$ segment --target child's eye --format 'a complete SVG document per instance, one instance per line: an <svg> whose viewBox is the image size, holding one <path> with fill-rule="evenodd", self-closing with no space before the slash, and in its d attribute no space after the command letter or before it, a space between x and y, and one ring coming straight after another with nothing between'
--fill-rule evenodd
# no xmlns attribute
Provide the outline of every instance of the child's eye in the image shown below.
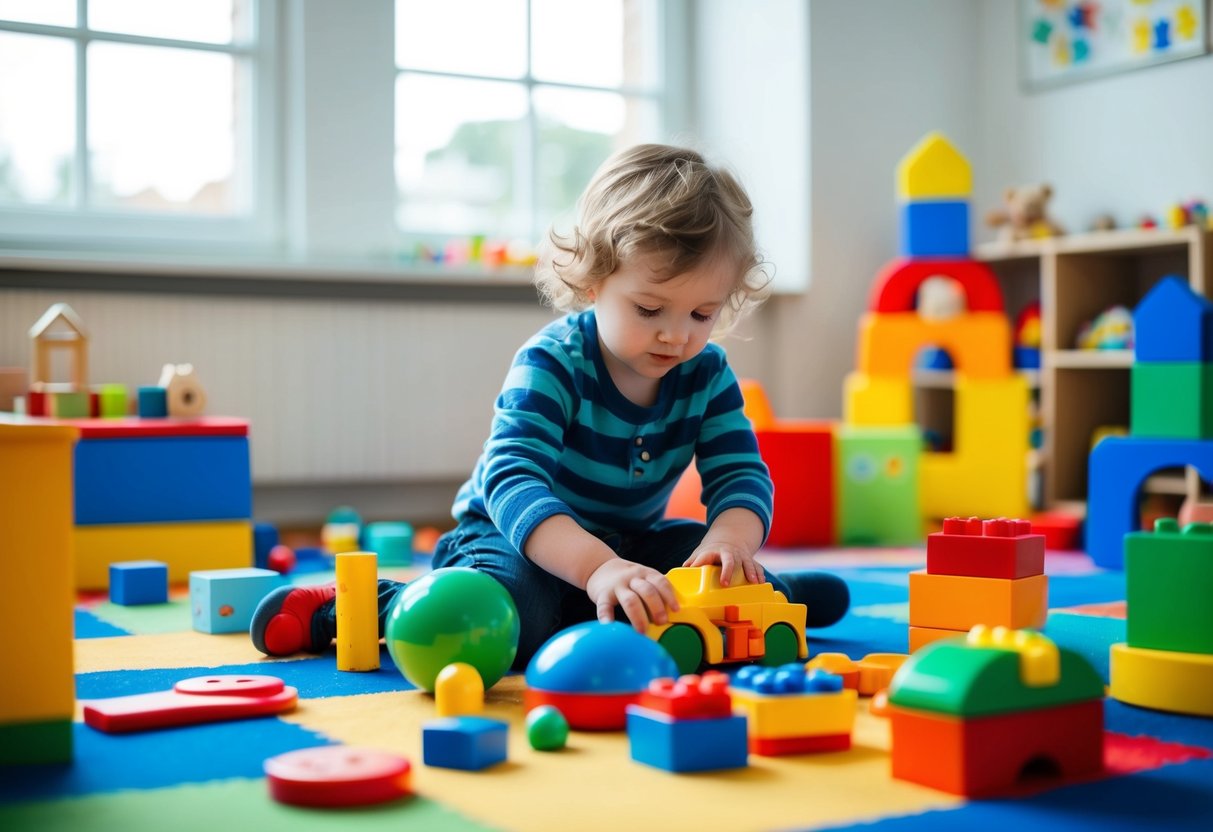
<svg viewBox="0 0 1213 832"><path fill-rule="evenodd" d="M692 312L692 318L699 322L707 322L712 320L715 314L705 314L697 312Z"/></svg>
<svg viewBox="0 0 1213 832"><path fill-rule="evenodd" d="M636 310L641 317L649 318L657 316L661 312L661 308L649 308L636 304L635 306Z"/></svg>

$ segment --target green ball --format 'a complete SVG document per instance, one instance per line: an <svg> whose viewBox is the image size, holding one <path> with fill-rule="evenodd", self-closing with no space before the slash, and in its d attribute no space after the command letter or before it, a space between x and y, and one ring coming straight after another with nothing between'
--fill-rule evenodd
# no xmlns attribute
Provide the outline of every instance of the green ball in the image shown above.
<svg viewBox="0 0 1213 832"><path fill-rule="evenodd" d="M569 724L561 711L553 705L541 705L531 710L526 717L527 738L533 749L541 751L563 750L567 742L569 731Z"/></svg>
<svg viewBox="0 0 1213 832"><path fill-rule="evenodd" d="M487 690L509 670L517 653L520 624L515 604L506 589L489 575L469 568L452 567L434 570L411 583L399 593L390 610L385 625L385 638L391 657L406 679L419 688L433 693L437 675L446 665L463 661L477 669Z"/></svg>

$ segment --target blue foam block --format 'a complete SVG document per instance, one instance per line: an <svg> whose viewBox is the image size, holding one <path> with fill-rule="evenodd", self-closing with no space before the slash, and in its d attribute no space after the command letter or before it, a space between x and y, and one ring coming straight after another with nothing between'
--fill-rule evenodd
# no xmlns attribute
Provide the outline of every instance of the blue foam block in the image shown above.
<svg viewBox="0 0 1213 832"><path fill-rule="evenodd" d="M204 437L166 437L83 439L77 443L74 454L75 474L75 522L79 525L246 519L251 517L251 488L248 437L208 436Z"/></svg>
<svg viewBox="0 0 1213 832"><path fill-rule="evenodd" d="M627 729L632 760L672 772L723 770L745 767L748 763L746 717L739 715L707 719L674 719L663 713L631 704L627 708Z"/></svg>
<svg viewBox="0 0 1213 832"><path fill-rule="evenodd" d="M215 634L248 631L257 606L267 594L286 583L286 578L271 570L253 568L192 571L189 581L191 614L194 629L200 632Z"/></svg>
<svg viewBox="0 0 1213 832"><path fill-rule="evenodd" d="M150 560L111 563L109 567L109 583L110 599L112 603L127 606L168 603L168 567L166 563Z"/></svg>
<svg viewBox="0 0 1213 832"><path fill-rule="evenodd" d="M462 716L431 720L423 725L422 739L423 747L423 762L428 766L468 770L480 770L507 760L508 725L504 722L480 717Z"/></svg>
<svg viewBox="0 0 1213 832"><path fill-rule="evenodd" d="M1168 275L1158 282L1139 304L1134 313L1135 343L1135 361L1140 362L1196 362L1205 363L1213 361L1213 302L1195 293L1184 279Z"/></svg>
<svg viewBox="0 0 1213 832"><path fill-rule="evenodd" d="M900 222L900 254L907 257L940 257L944 256L967 257L970 252L969 219L969 205L967 201L910 201L902 204Z"/></svg>

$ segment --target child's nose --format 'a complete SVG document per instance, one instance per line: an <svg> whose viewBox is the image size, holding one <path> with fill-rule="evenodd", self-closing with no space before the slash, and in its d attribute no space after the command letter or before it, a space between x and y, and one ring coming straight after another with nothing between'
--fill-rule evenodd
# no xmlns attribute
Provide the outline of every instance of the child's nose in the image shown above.
<svg viewBox="0 0 1213 832"><path fill-rule="evenodd" d="M661 331L659 337L663 342L677 345L686 343L689 336L689 328L684 326L668 326Z"/></svg>

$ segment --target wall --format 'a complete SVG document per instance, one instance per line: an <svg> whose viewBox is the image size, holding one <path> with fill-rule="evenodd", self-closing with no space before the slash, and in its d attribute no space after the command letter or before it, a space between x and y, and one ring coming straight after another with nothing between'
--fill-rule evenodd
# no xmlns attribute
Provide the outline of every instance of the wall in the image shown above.
<svg viewBox="0 0 1213 832"><path fill-rule="evenodd" d="M982 0L977 38L983 70L978 90L979 136L984 164L978 171L976 204L988 208L997 205L1003 187L1042 180L1055 186L1054 212L1069 231L1086 230L1094 216L1110 211L1122 225L1132 225L1145 212L1161 219L1168 204L1198 198L1213 202L1213 55L1190 59L1032 93L1020 90L1015 38L1016 4L999 0Z"/></svg>

